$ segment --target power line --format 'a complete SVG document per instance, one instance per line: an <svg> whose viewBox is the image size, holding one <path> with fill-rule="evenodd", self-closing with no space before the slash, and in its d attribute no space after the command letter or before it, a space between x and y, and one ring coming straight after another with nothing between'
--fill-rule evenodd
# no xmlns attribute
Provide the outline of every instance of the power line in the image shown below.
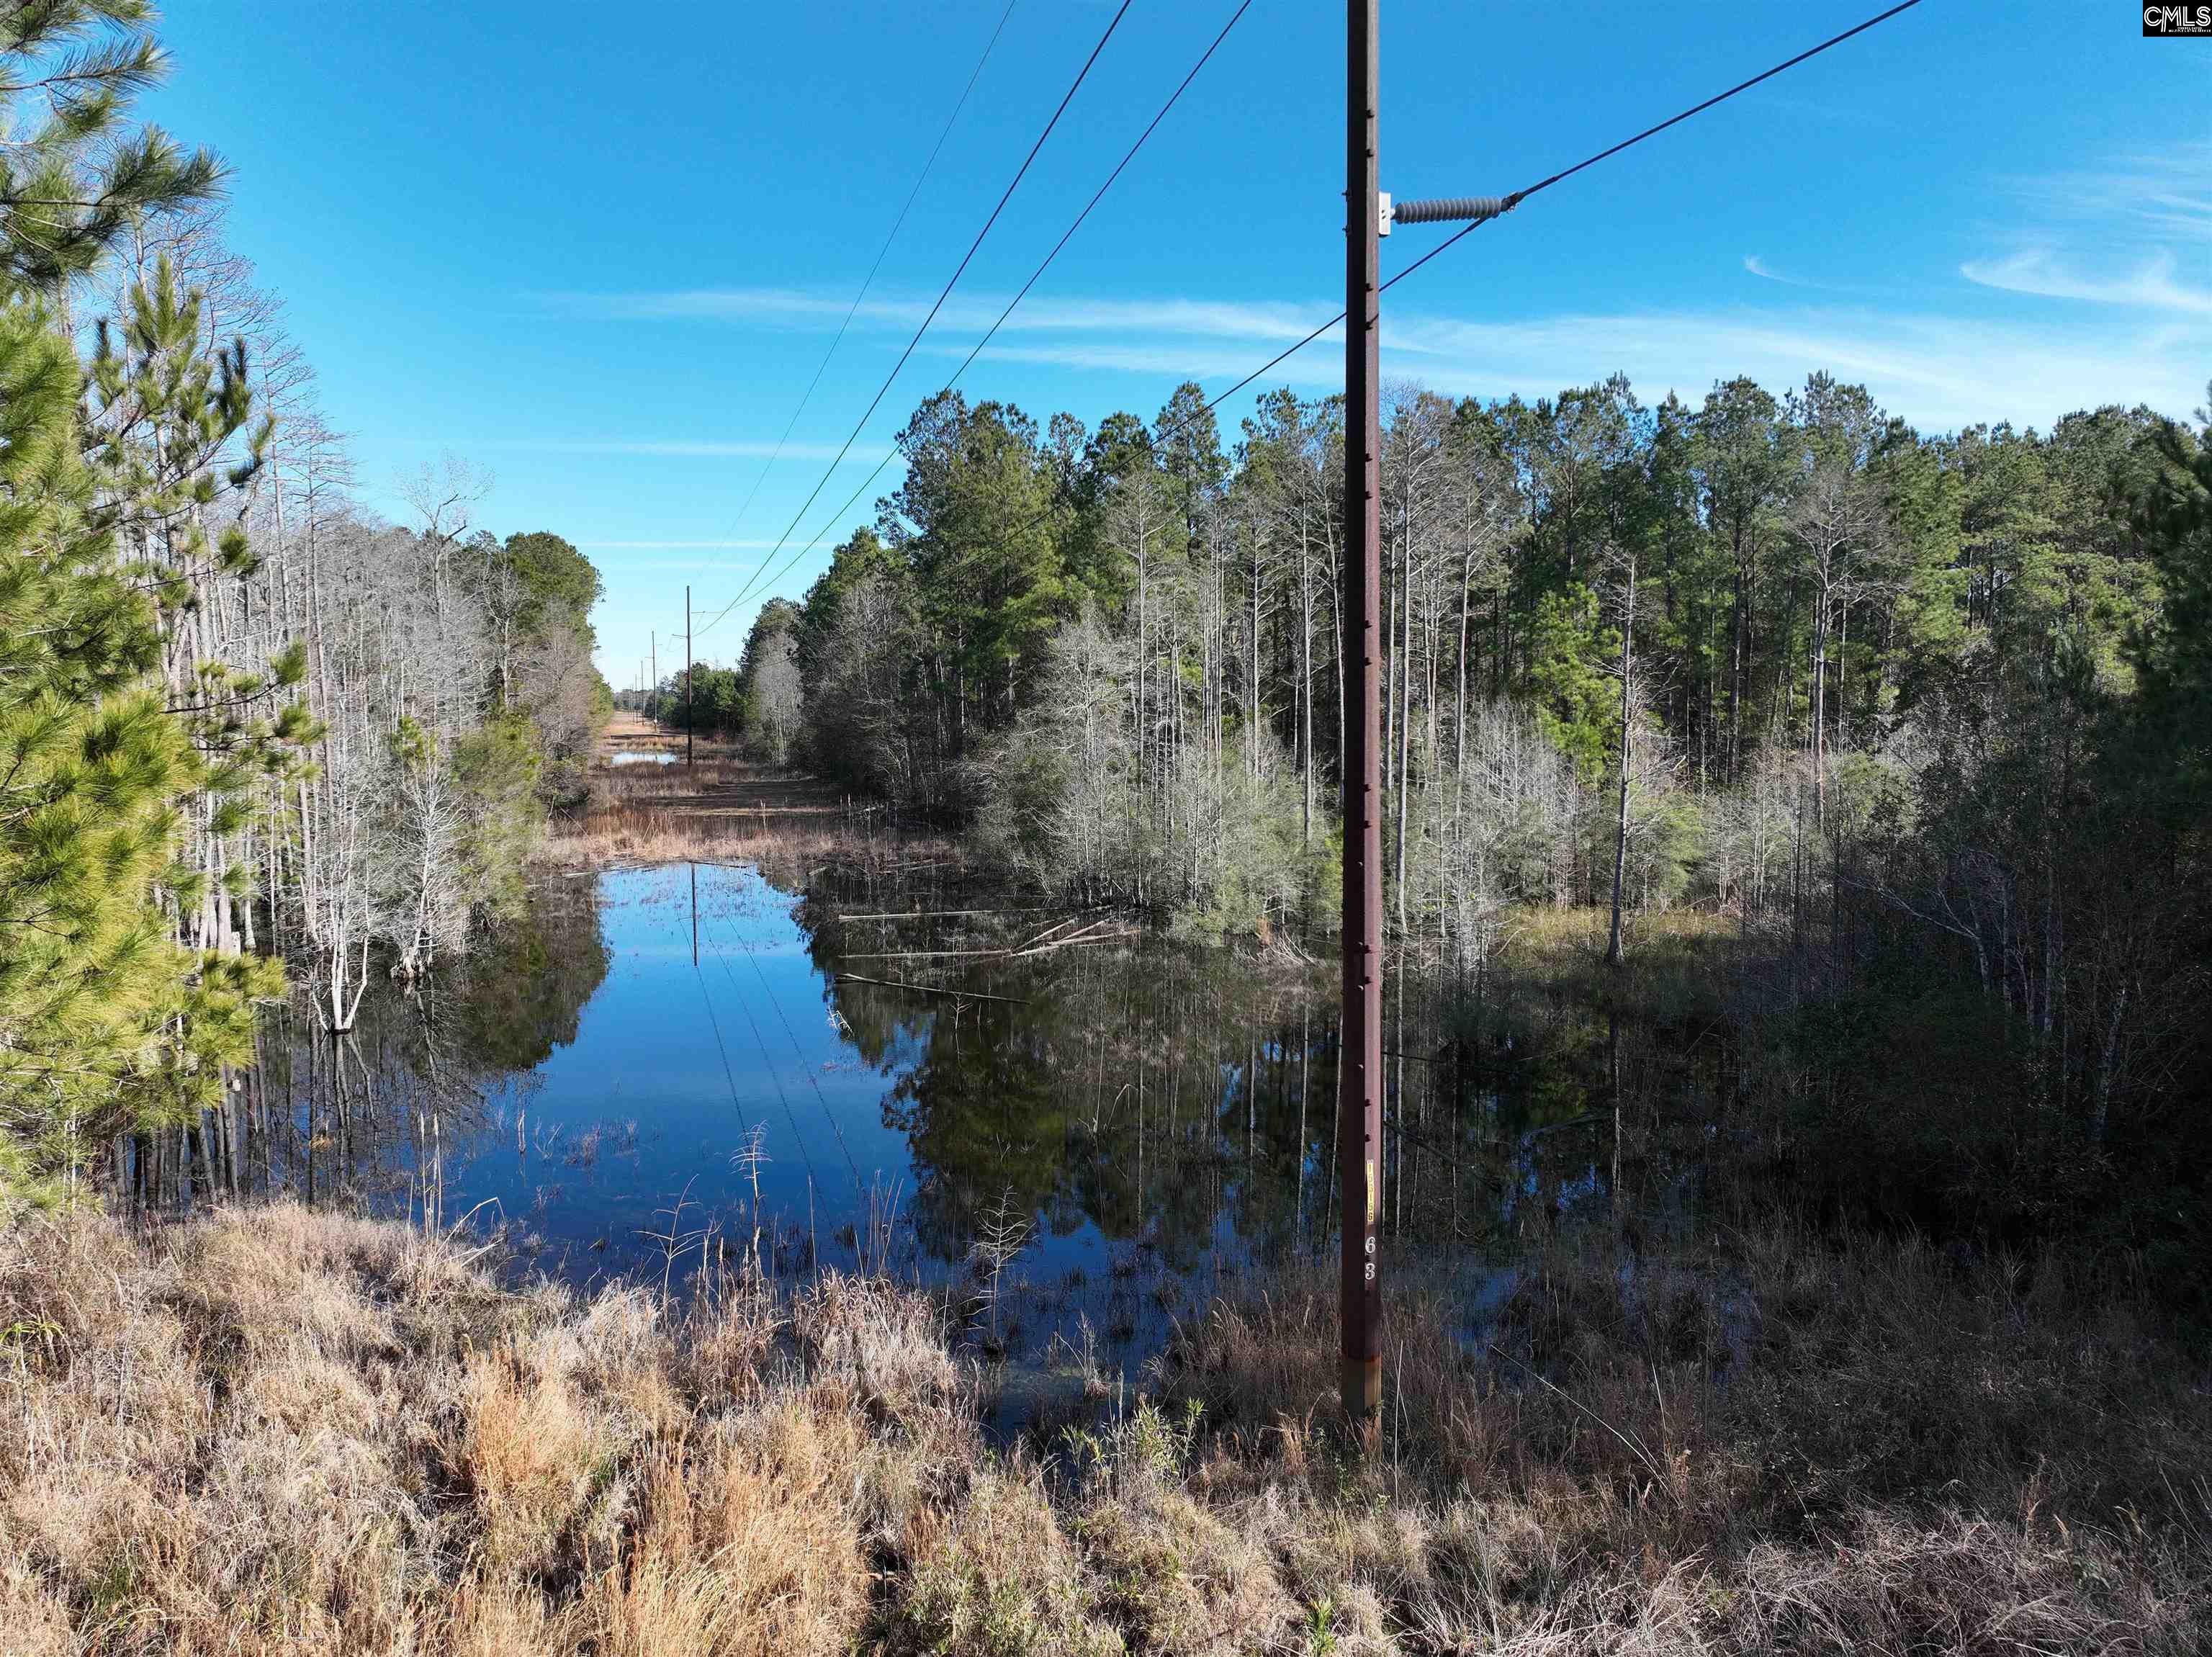
<svg viewBox="0 0 2212 1657"><path fill-rule="evenodd" d="M1254 1L1243 0L1218 33L1039 265L975 344L946 384L948 389L957 381L1041 277L1186 91Z"/></svg>
<svg viewBox="0 0 2212 1657"><path fill-rule="evenodd" d="M1725 90L1504 198L1503 211L1509 211L1527 199L1805 62L1917 6L1922 0L1905 0ZM1345 320L1346 314L1342 310L1179 421L1152 435L1147 442L1155 446L1185 429ZM1471 222L1379 285L1378 293L1388 291L1492 220L1486 218ZM780 580L824 538L890 462L888 455L811 541L787 560L769 583ZM1018 527L1015 533L1033 527L1060 509L1057 503Z"/></svg>
<svg viewBox="0 0 2212 1657"><path fill-rule="evenodd" d="M693 962L696 979L698 983L724 1069L733 1106L742 1120L745 1113L739 1099L728 1056L702 974L695 958Z"/></svg>
<svg viewBox="0 0 2212 1657"><path fill-rule="evenodd" d="M1509 211L1521 202L1805 62L1917 6L1922 0L1904 0L1899 3L1708 99L1554 174L1539 182L1505 197L1503 210ZM1383 291L1439 255L1487 221L1479 220L1462 228L1382 285Z"/></svg>
<svg viewBox="0 0 2212 1657"><path fill-rule="evenodd" d="M787 543L879 405L969 265L1133 2L1123 0L975 239L854 429L777 543L761 561L763 569ZM710 631L752 588L750 582L701 631Z"/></svg>
<svg viewBox="0 0 2212 1657"><path fill-rule="evenodd" d="M790 419L738 510L732 527L743 521L764 481L776 462L823 375L921 192L1019 0L1007 0L1007 4L877 255Z"/></svg>
<svg viewBox="0 0 2212 1657"><path fill-rule="evenodd" d="M1727 101L1921 3L1921 0L1905 1L1705 101L1503 198L1499 217L1531 197ZM1190 423L1346 320L1346 313L1341 311L1168 430L1157 435L1154 441ZM1378 295L1395 286L1492 219L1481 217L1468 224L1379 285Z"/></svg>
<svg viewBox="0 0 2212 1657"><path fill-rule="evenodd" d="M1066 246L1164 120L1254 2L1243 0L1060 238L945 384L947 391L956 385ZM772 585L815 547L873 484L895 456L895 451L878 462L845 503L831 515L823 530L785 563L768 584ZM741 600L751 589L750 579L732 604Z"/></svg>

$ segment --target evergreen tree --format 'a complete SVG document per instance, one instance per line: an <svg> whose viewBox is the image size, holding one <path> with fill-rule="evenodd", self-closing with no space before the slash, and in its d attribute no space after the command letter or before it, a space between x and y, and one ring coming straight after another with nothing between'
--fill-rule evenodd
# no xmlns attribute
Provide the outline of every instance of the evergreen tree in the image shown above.
<svg viewBox="0 0 2212 1657"><path fill-rule="evenodd" d="M180 946L175 921L205 892L205 874L179 863L181 804L208 782L210 770L153 678L163 649L155 605L127 580L78 442L79 371L72 349L33 305L0 308L0 752L5 758L4 817L0 817L0 1203L52 1195L107 1136L194 1120L223 1088L225 1068L252 1055L252 1002L282 987L274 963Z"/></svg>
<svg viewBox="0 0 2212 1657"><path fill-rule="evenodd" d="M1051 477L1039 454L1035 423L1016 409L992 402L969 408L957 393L943 393L924 405L898 439L909 470L891 505L891 540L917 576L931 629L943 643L934 677L951 705L957 744L971 723L988 730L1012 722L1027 678L1042 665L1044 643L1076 600L1060 553Z"/></svg>
<svg viewBox="0 0 2212 1657"><path fill-rule="evenodd" d="M132 96L161 79L167 57L149 31L155 9L144 0L38 0L0 7L0 116L14 141L0 149L0 280L18 289L59 296L149 216L209 202L219 191L223 170L211 151L185 152L157 127L125 128Z"/></svg>

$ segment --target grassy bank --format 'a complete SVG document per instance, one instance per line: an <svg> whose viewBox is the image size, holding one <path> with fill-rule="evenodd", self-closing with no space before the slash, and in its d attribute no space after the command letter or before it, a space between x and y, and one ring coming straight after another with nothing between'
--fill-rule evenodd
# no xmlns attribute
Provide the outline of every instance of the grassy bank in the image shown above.
<svg viewBox="0 0 2212 1657"><path fill-rule="evenodd" d="M780 1295L727 1285L708 1297L503 1290L459 1246L382 1225L279 1209L218 1215L142 1240L98 1218L30 1224L0 1240L0 1645L9 1651L690 1654L1231 1652L2201 1651L2212 1632L2212 1404L2203 1355L2161 1338L2129 1285L2045 1261L1972 1264L1896 1242L1825 1246L1784 1232L1692 1260L1624 1259L1590 1242L1536 1258L1472 1340L1446 1285L1418 1289L1393 1306L1389 1420L1364 1449L1334 1431L1326 1285L1285 1277L1185 1330L1148 1397L1043 1443L991 1447L976 1422L988 1375L952 1355L937 1306L902 1287L835 1277Z"/></svg>

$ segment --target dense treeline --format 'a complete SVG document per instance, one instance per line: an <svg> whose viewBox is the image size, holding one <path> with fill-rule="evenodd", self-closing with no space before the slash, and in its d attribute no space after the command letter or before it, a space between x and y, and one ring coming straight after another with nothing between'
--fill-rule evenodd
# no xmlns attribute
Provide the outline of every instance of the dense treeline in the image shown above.
<svg viewBox="0 0 2212 1657"><path fill-rule="evenodd" d="M1882 413L1864 390L1819 375L1780 395L1742 379L1649 407L1620 377L1540 401L1454 402L1408 386L1389 397L1383 446L1387 908L1401 959L1476 971L1521 907L1622 900L1630 911L1689 904L1729 917L1774 959L1802 1039L1875 1076L1898 1043L1978 1055L1966 1088L1999 1087L2091 1146L2157 1122L2202 1091L2207 943L2207 582L2212 578L2212 456L2201 433L2135 408L2077 413L2043 434L2002 425L1930 436ZM970 823L983 848L1045 887L1154 909L1198 935L1328 929L1337 890L1341 411L1334 399L1266 399L1229 446L1189 385L1150 423L1118 413L1095 429L945 393L925 404L901 436L906 481L837 552L802 605L765 608L728 694L767 746L794 746L816 766L916 812Z"/></svg>
<svg viewBox="0 0 2212 1657"><path fill-rule="evenodd" d="M675 669L644 692L620 692L616 700L669 727L741 737L762 757L779 765L789 759L800 734L801 690L796 654L795 628L800 608L787 600L771 598L758 611L736 668L696 662L687 670Z"/></svg>
<svg viewBox="0 0 2212 1657"><path fill-rule="evenodd" d="M483 486L462 468L422 480L418 528L387 527L354 505L344 446L315 414L311 373L244 262L222 247L216 161L124 125L131 95L164 65L140 7L82 3L17 9L0 27L12 147L0 164L0 1205L98 1176L186 1196L231 1183L264 1008L293 994L330 1030L349 1029L372 975L413 979L520 888L520 860L549 808L574 795L606 695L589 662L597 572L558 536L475 533L466 518Z"/></svg>

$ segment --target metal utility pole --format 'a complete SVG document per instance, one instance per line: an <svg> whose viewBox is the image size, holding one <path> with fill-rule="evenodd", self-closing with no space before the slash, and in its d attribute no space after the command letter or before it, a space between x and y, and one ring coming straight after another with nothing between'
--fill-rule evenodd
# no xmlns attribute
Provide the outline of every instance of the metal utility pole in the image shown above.
<svg viewBox="0 0 2212 1657"><path fill-rule="evenodd" d="M686 592L685 665L684 673L686 725L686 765L689 770L693 765L693 732L696 723L693 699L691 651L692 648L691 588L687 583Z"/></svg>
<svg viewBox="0 0 2212 1657"><path fill-rule="evenodd" d="M1347 0L1345 517L1346 538L1341 595L1346 683L1342 776L1344 838L1341 938L1342 1007L1338 1123L1341 1250L1340 1316L1342 1399L1348 1416L1364 1421L1380 1409L1379 1292L1376 1253L1382 1130L1380 654L1379 348L1378 0Z"/></svg>

